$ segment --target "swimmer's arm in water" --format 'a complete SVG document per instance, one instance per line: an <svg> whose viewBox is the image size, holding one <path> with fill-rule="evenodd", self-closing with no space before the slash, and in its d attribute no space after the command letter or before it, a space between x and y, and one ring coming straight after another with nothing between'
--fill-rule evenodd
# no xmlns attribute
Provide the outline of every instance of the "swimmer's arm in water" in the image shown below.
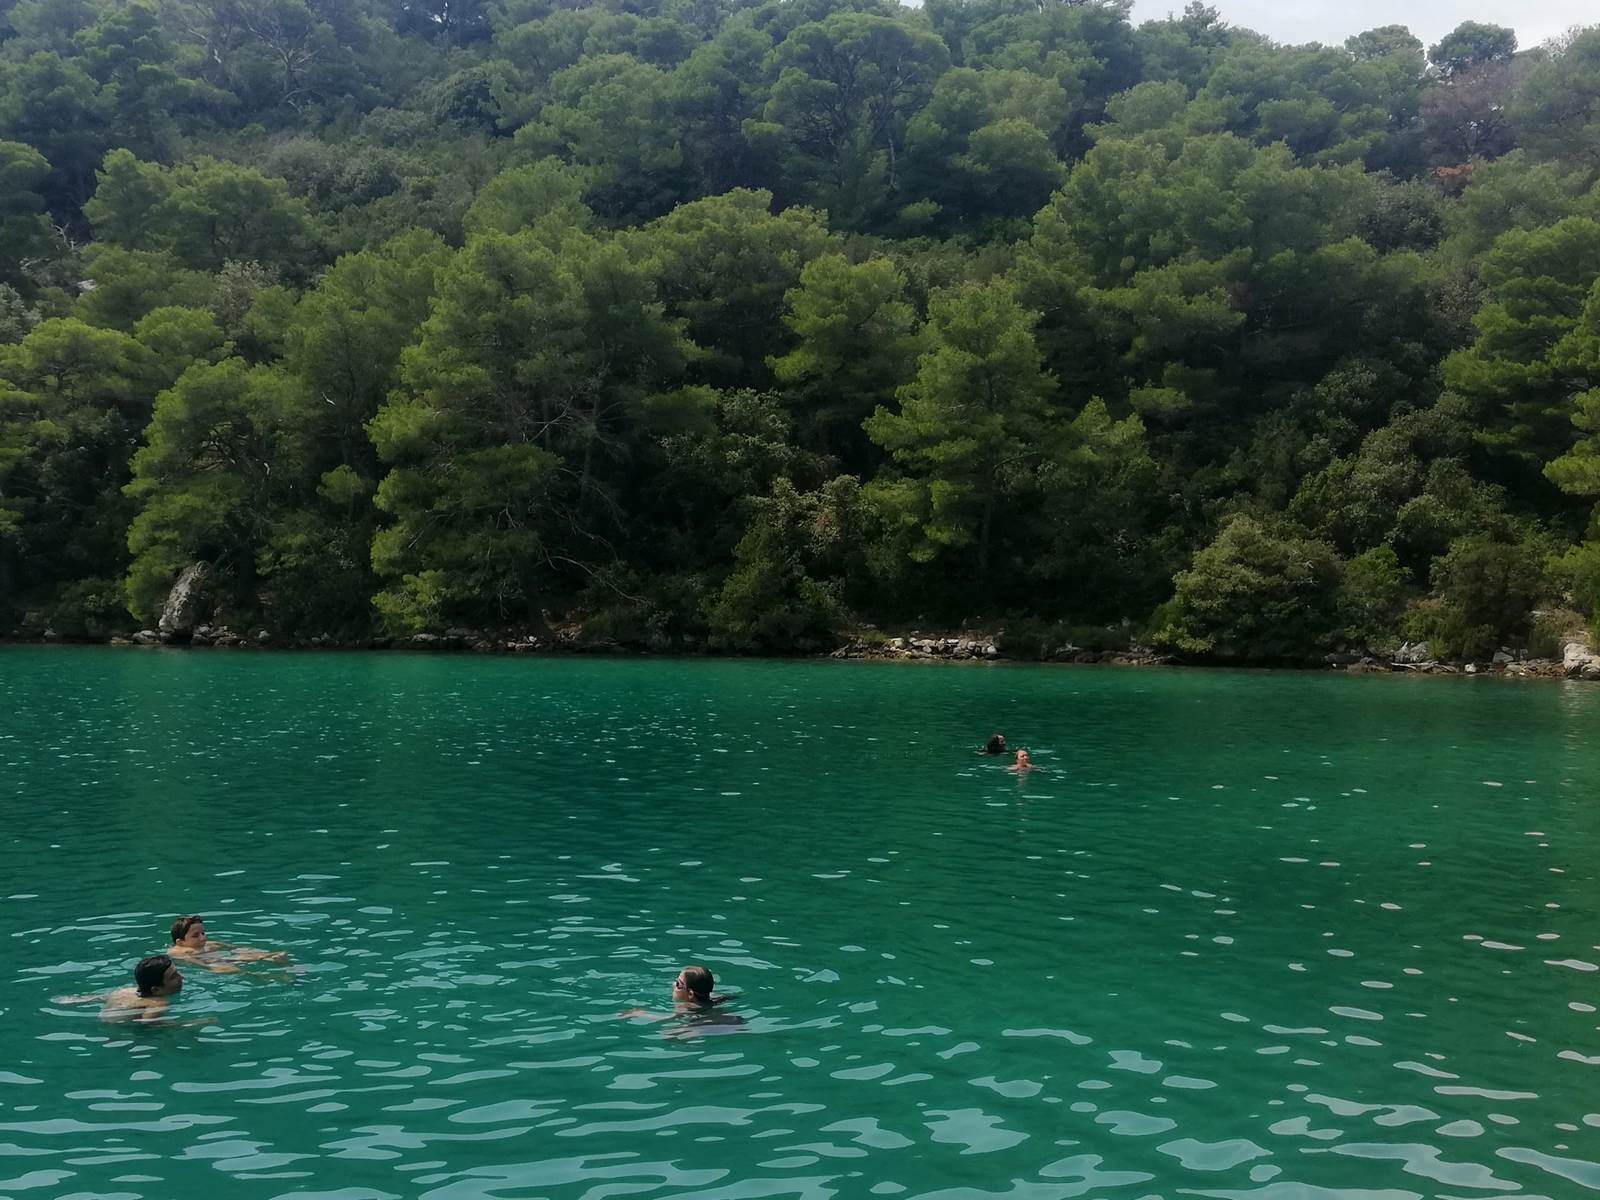
<svg viewBox="0 0 1600 1200"><path fill-rule="evenodd" d="M671 1019L674 1014L661 1013L642 1008L635 1008L618 1013L618 1018L623 1019L642 1019L653 1022Z"/></svg>
<svg viewBox="0 0 1600 1200"><path fill-rule="evenodd" d="M143 1024L159 1026L163 1028L192 1028L214 1026L219 1023L217 1017L174 1018L167 1015L168 1009L163 1006L159 1008L151 1008L125 1016L102 1014L103 1019L110 1020L136 1021Z"/></svg>
<svg viewBox="0 0 1600 1200"><path fill-rule="evenodd" d="M187 957L183 960L196 966L217 973L240 973L243 969L237 965L207 955Z"/></svg>
<svg viewBox="0 0 1600 1200"><path fill-rule="evenodd" d="M290 960L287 951L270 951L244 946L233 946L228 948L233 958L240 962L263 962L286 963Z"/></svg>
<svg viewBox="0 0 1600 1200"><path fill-rule="evenodd" d="M285 963L289 962L289 953L281 950L264 950L254 947L208 938L203 949L200 953L206 955L220 955L237 962L265 962Z"/></svg>
<svg viewBox="0 0 1600 1200"><path fill-rule="evenodd" d="M101 992L88 994L55 996L51 998L51 1003L62 1005L73 1005L102 1002L109 998L110 993Z"/></svg>
<svg viewBox="0 0 1600 1200"><path fill-rule="evenodd" d="M295 966L274 970L264 970L240 972L247 979L260 982L282 983L288 985L295 985L305 973L304 968Z"/></svg>

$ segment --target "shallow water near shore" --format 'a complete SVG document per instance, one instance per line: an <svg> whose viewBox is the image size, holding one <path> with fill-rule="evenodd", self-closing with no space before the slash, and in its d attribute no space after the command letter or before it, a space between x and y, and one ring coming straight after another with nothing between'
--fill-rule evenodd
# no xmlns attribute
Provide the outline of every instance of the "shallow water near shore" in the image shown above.
<svg viewBox="0 0 1600 1200"><path fill-rule="evenodd" d="M1259 1197L1263 1200L1405 1200L1410 1197L1572 1197L1600 1193L1600 687L1554 682L1071 668L227 653L26 647L0 649L0 783L7 881L0 885L0 1196L326 1200L657 1197ZM51 997L118 987L182 912L205 913L213 937L292 953L298 974L191 972L173 1014L210 1025L114 1026ZM667 987L685 962L710 965L741 1024L621 1019L624 1009L672 1010ZM972 750L997 728L1045 768L1021 780Z"/></svg>

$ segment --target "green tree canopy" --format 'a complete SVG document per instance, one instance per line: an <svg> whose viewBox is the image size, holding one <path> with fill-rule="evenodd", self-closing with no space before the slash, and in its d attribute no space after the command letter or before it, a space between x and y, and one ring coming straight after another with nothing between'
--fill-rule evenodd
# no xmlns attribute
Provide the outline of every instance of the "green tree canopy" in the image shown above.
<svg viewBox="0 0 1600 1200"><path fill-rule="evenodd" d="M532 233L480 235L440 273L435 301L417 342L403 356L402 385L379 411L369 427L380 455L391 467L375 498L391 521L373 539L373 566L391 585L377 601L392 625L411 627L432 618L536 619L546 591L569 567L608 560L617 529L616 488L630 453L629 424L651 394L681 376L689 349L676 324L667 317L650 278L621 245L573 231L554 248Z"/></svg>
<svg viewBox="0 0 1600 1200"><path fill-rule="evenodd" d="M1032 330L1038 316L1021 307L1012 288L999 283L937 293L930 306L928 344L920 357L915 378L902 389L899 412L881 407L867 422L868 434L891 454L900 474L879 482L873 495L901 532L911 561L928 562L959 556L968 562L974 588L987 586L997 522L1005 525L1012 502L1035 485L1038 468L1051 450L1048 425L1054 382L1044 370Z"/></svg>

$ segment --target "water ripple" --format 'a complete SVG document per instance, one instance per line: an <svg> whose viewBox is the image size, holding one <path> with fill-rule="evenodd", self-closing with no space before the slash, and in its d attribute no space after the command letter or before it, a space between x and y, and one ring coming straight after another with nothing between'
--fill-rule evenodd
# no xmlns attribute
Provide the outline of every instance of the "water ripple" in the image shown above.
<svg viewBox="0 0 1600 1200"><path fill-rule="evenodd" d="M833 664L546 662L363 656L208 656L0 649L0 789L15 880L1 902L10 976L0 1033L0 1195L179 1200L224 1191L243 1200L478 1200L903 1196L952 1200L1205 1196L1261 1200L1401 1200L1470 1195L1560 1199L1600 1191L1594 1095L1600 834L1587 812L1600 772L1589 747L1600 691L1281 675L1004 670L895 671ZM206 1025L114 1024L51 997L121 986L179 909L205 912L214 936L291 955L229 975L193 970L172 1015ZM713 1020L674 1017L665 987L687 962L705 963L738 998ZM1050 771L1025 785L967 750L994 725L1035 747Z"/></svg>

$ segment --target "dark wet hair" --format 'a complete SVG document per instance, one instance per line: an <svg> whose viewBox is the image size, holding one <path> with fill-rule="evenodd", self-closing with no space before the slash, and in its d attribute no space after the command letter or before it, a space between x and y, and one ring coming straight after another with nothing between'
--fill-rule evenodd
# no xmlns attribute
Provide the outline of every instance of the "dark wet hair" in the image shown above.
<svg viewBox="0 0 1600 1200"><path fill-rule="evenodd" d="M171 926L171 941L176 944L183 939L194 925L203 924L204 918L198 914L178 917Z"/></svg>
<svg viewBox="0 0 1600 1200"><path fill-rule="evenodd" d="M680 975L690 993L701 1003L710 1002L715 982L713 974L707 967L697 965L683 967Z"/></svg>
<svg viewBox="0 0 1600 1200"><path fill-rule="evenodd" d="M993 754L998 754L1004 752L1005 748L1005 740L1003 734L998 732L990 736L986 743L984 748L986 753Z"/></svg>
<svg viewBox="0 0 1600 1200"><path fill-rule="evenodd" d="M163 983L167 972L173 965L172 959L163 953L143 958L134 968L135 988L140 997L150 997Z"/></svg>

